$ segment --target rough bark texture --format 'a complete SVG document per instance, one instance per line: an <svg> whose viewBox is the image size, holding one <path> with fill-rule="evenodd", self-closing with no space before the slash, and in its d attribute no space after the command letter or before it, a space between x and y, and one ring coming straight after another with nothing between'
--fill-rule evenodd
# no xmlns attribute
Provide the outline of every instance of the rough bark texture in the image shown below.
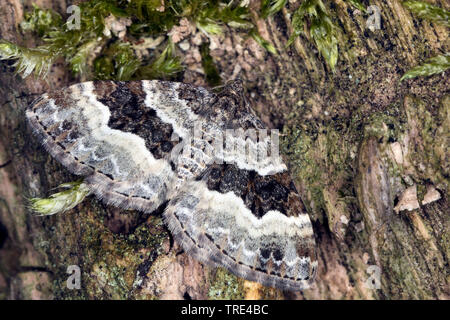
<svg viewBox="0 0 450 320"><path fill-rule="evenodd" d="M265 122L284 131L283 151L314 224L319 252L319 272L314 288L298 293L285 293L241 280L223 270L210 270L186 255L173 243L159 216L149 216L105 206L92 197L68 213L47 217L32 216L26 207L26 197L48 195L56 185L76 179L42 149L26 125L23 111L29 101L15 97L56 89L78 80L70 77L63 64L55 65L46 81L29 78L24 80L13 74L10 63L0 62L0 299L87 299L245 298L368 299L448 299L450 295L449 282L449 210L448 203L450 103L448 73L399 83L399 79L406 70L440 51L449 51L448 29L413 17L398 1L369 1L381 9L381 30L369 31L365 26L367 17L351 8L347 1L335 0L328 5L334 20L343 29L339 41L339 59L336 73L331 73L309 40L302 36L288 50L284 48L291 29L288 9L258 24L259 32L279 50L278 56L267 53L244 35L229 30L221 40L211 39L210 50L223 79L243 78L255 109ZM20 33L18 26L25 9L32 1L0 0L0 38L30 46L35 44ZM197 48L192 35L184 81L204 84L196 54ZM81 290L69 290L66 286L68 265L79 265L82 273ZM372 289L366 285L374 264L381 272L380 289ZM67 2L42 0L36 3L65 13ZM415 207L414 189L421 207L411 210L393 210L402 206ZM449 10L447 1L430 1ZM425 203L436 190L439 200ZM409 190L412 197L409 202L404 191ZM301 2L290 1L291 9Z"/></svg>

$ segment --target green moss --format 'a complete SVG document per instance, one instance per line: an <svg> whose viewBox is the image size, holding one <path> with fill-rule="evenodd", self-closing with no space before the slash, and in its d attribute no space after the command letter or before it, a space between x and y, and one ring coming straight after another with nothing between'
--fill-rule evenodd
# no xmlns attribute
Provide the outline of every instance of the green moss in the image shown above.
<svg viewBox="0 0 450 320"><path fill-rule="evenodd" d="M209 43L203 43L200 48L200 52L202 57L202 65L206 75L206 80L210 86L216 86L220 85L221 81L220 75L216 66L210 54Z"/></svg>
<svg viewBox="0 0 450 320"><path fill-rule="evenodd" d="M368 114L360 108L353 111L350 119L342 118L330 121L312 121L304 117L310 116L309 109L315 106L308 102L300 107L302 111L293 111L284 128L281 143L282 153L286 156L292 172L302 189L302 197L312 218L324 223L324 213L327 218L330 229L334 232L340 232L340 220L343 214L351 221L351 215L356 215L358 206L357 197L358 192L355 188L355 178L358 147L364 139L375 137L383 151L393 142L401 140L406 131L406 115L401 103L394 103L379 111ZM402 173L396 163L389 161L389 177L397 182L402 180ZM320 113L317 117L322 117Z"/></svg>
<svg viewBox="0 0 450 320"><path fill-rule="evenodd" d="M273 15L279 11L286 5L287 1L288 0L262 0L261 3L261 17L266 18L272 15Z"/></svg>
<svg viewBox="0 0 450 320"><path fill-rule="evenodd" d="M419 201L420 204L423 200L427 190L426 186L422 184L418 184L420 185L417 185L417 198Z"/></svg>
<svg viewBox="0 0 450 320"><path fill-rule="evenodd" d="M81 259L78 263L74 262L70 252L62 249L55 243L48 246L52 250L59 250L58 265L50 266L50 269L56 271L53 284L53 291L56 299L132 299L143 298L148 299L155 298L146 294L142 297L139 288L135 283L138 276L138 270L145 272L162 252L162 244L168 236L160 217L151 216L147 222L140 224L131 234L114 234L106 227L103 221L104 215L102 208L94 208L94 211L83 212L83 219L79 226L81 235L75 247L82 252L76 255ZM81 270L81 290L70 290L66 288L66 281L68 277L66 273L66 267L72 264L78 264ZM69 232L73 232L72 226L68 225ZM64 230L58 230L59 234L64 234Z"/></svg>
<svg viewBox="0 0 450 320"><path fill-rule="evenodd" d="M62 17L57 13L52 10L44 9L39 8L36 4L33 4L33 10L25 13L24 16L24 20L20 24L21 29L24 31L32 31L36 32L39 36L43 36L48 33L52 31L57 31L61 26L63 24Z"/></svg>
<svg viewBox="0 0 450 320"><path fill-rule="evenodd" d="M410 96L405 97L405 108L410 128L410 130L417 130L419 134L411 143L410 148L409 159L416 169L416 171L422 180L429 180L443 189L448 190L449 181L448 176L449 169L447 144L446 140L448 136L448 117L450 102L450 96L446 95L441 100L437 110L432 115L425 102L418 98Z"/></svg>
<svg viewBox="0 0 450 320"><path fill-rule="evenodd" d="M436 56L427 60L421 65L415 67L406 72L401 78L400 81L413 78L420 76L430 76L436 74L442 73L450 68L450 53Z"/></svg>
<svg viewBox="0 0 450 320"><path fill-rule="evenodd" d="M442 8L438 7L426 2L420 1L403 1L401 4L410 10L416 15L421 18L425 19L450 27L450 12Z"/></svg>
<svg viewBox="0 0 450 320"><path fill-rule="evenodd" d="M427 259L432 256L429 245L425 242L411 236L414 231L411 226L407 221L407 217L402 218L406 221L401 221L397 219L389 221L389 232L398 241L390 241L386 243L386 239L379 239L380 243L385 243L379 247L382 264L385 268L382 272L382 279L392 291L385 293L391 296L400 298L429 299L434 296L429 287L422 286L421 279L418 279L418 275L424 273L429 275L430 269L429 263ZM424 259L418 259L416 255L418 250L428 256ZM410 271L413 264L415 272ZM435 281L443 281L436 278Z"/></svg>
<svg viewBox="0 0 450 320"><path fill-rule="evenodd" d="M352 124L358 126L362 121L364 124L364 137L367 138L373 136L385 142L392 142L397 141L399 136L404 132L405 126L404 120L402 121L405 117L405 113L397 105L393 104L386 110L375 112L369 115L369 117L358 117L357 121ZM356 131L356 127L351 128Z"/></svg>
<svg viewBox="0 0 450 320"><path fill-rule="evenodd" d="M335 203L328 203L329 198L324 196L324 190L329 187L338 191L338 201L343 204L348 205L353 202L353 194L350 188L352 173L352 161L350 157L352 141L353 137L337 131L333 124L314 129L309 123L295 128L285 126L283 133L284 138L281 141L282 152L287 156L292 167L294 174L302 184L308 192L307 196L309 200L306 204L313 213L320 219L322 218L321 211L329 213L329 209L335 207Z"/></svg>
<svg viewBox="0 0 450 320"><path fill-rule="evenodd" d="M238 300L244 298L243 280L233 275L223 268L219 268L210 272L212 272L210 283L210 288L208 292L208 298L214 300Z"/></svg>
<svg viewBox="0 0 450 320"><path fill-rule="evenodd" d="M273 45L263 38L261 36L257 31L258 30L254 29L250 31L250 36L262 47L273 54L277 54L277 51Z"/></svg>
<svg viewBox="0 0 450 320"><path fill-rule="evenodd" d="M65 183L58 186L58 188L64 188L67 190L53 194L48 198L30 198L30 209L34 212L39 215L51 215L69 210L73 208L84 200L86 196L90 194L90 191L86 184L84 184L81 180L76 182Z"/></svg>
<svg viewBox="0 0 450 320"><path fill-rule="evenodd" d="M19 46L5 40L0 40L0 60L7 59L16 60L14 65L17 72L21 74L24 78L33 73L37 76L45 77L49 71L57 56L45 46L30 49Z"/></svg>
<svg viewBox="0 0 450 320"><path fill-rule="evenodd" d="M330 16L325 6L321 0L305 0L302 4L295 12L293 15L292 22L293 32L288 41L287 46L291 45L295 39L304 32L304 26L307 22L309 26L309 36L313 39L316 46L319 51L324 58L331 70L334 72L338 57L338 50L337 29Z"/></svg>
<svg viewBox="0 0 450 320"><path fill-rule="evenodd" d="M367 11L365 6L358 0L345 0L348 2L354 7L364 12L366 12Z"/></svg>
<svg viewBox="0 0 450 320"><path fill-rule="evenodd" d="M95 259L91 263L92 267L89 273L89 277L92 281L92 288L97 291L94 295L98 296L105 292L114 296L107 298L122 299L128 299L133 290L133 285L137 270L140 264L153 258L142 254L142 249L149 249L158 253L161 249L162 241L166 238L167 234L160 231L152 234L149 226L146 224L140 226L130 235L116 235L112 234L108 231L99 234L98 230L93 230L92 238L86 237L87 241L86 246L90 250L87 254ZM161 218L152 222L153 227L162 224Z"/></svg>
<svg viewBox="0 0 450 320"><path fill-rule="evenodd" d="M448 232L444 232L440 238L439 241L439 246L440 244L441 248L444 248L444 251L447 255L448 256L450 252L450 233Z"/></svg>
<svg viewBox="0 0 450 320"><path fill-rule="evenodd" d="M136 75L138 79L165 79L174 77L175 75L183 70L183 67L179 58L175 56L174 52L175 50L174 44L169 40L167 45L160 55L150 64L144 67L138 69Z"/></svg>
<svg viewBox="0 0 450 320"><path fill-rule="evenodd" d="M155 37L164 36L169 39L168 32L184 18L188 19L200 30L207 34L221 34L224 26L248 30L256 29L248 7L242 6L239 1L173 0L164 2L137 0L126 1L116 0L90 0L78 4L80 11L80 26L76 28L69 24L56 12L34 6L32 11L26 13L21 25L23 32L33 32L45 43L35 48L24 48L3 40L0 43L0 59L17 59L17 72L25 77L33 72L38 76L45 77L49 68L58 57L63 57L68 63L73 73L87 78L124 80L135 79L171 78L183 69L171 42L167 40L158 46L149 57L134 54L130 43L137 43L143 37ZM109 30L111 19L126 18L126 37L120 36ZM258 42L270 52L275 49L263 41ZM159 56L153 54L160 52Z"/></svg>
<svg viewBox="0 0 450 320"><path fill-rule="evenodd" d="M414 13L418 17L449 27L450 25L450 12L446 10L426 2L418 1L403 1L402 4L404 6ZM420 76L430 76L436 74L442 73L450 68L450 53L446 53L428 59L421 65L415 67L408 71L401 77L400 81L413 78Z"/></svg>
<svg viewBox="0 0 450 320"><path fill-rule="evenodd" d="M65 59L74 74L82 76L86 79L113 79L120 80L137 79L170 78L182 69L174 51L171 53L172 59L168 59L166 53L168 46L166 42L159 45L153 52L162 52L160 58L154 54L149 56L135 55L129 43L137 43L142 37L155 37L164 36L168 39L170 30L180 23L180 19L188 19L198 30L211 35L221 34L226 26L244 31L269 52L276 54L277 50L271 43L261 37L257 30L256 23L259 17L251 14L250 7L239 1L210 0L172 0L163 2L156 0L91 0L79 3L80 13L80 27L75 28L56 12L39 8L35 5L30 12L26 12L21 27L24 32L33 32L45 43L35 48L26 48L4 41L0 42L0 59L17 59L17 72L25 77L33 72L38 76L45 77L50 66L61 56ZM333 21L321 0L309 0L303 2L299 9L294 12L292 22L294 32L288 42L289 46L303 31L303 25L307 22L309 36L314 42L330 69L334 71L338 56L338 40L339 28ZM258 15L264 19L274 15L287 5L287 0L261 0L261 9ZM120 36L109 30L111 19L127 18L126 37ZM353 6L364 11L364 6L357 0L350 0Z"/></svg>

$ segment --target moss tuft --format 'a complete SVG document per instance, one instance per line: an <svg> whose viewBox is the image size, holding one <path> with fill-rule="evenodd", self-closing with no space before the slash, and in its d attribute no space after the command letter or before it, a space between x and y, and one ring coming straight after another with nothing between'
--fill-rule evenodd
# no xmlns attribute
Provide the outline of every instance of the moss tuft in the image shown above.
<svg viewBox="0 0 450 320"><path fill-rule="evenodd" d="M90 0L79 4L79 26L64 22L65 18L51 10L44 10L35 5L31 11L26 13L20 28L25 32L32 32L42 40L43 44L35 48L25 48L3 40L0 41L0 59L9 59L16 60L17 72L25 78L33 72L36 76L45 77L50 67L58 57L63 57L70 67L73 74L78 75L85 79L112 79L117 80L171 78L184 69L177 55L169 34L173 27L179 24L181 19L187 19L199 30L209 36L221 34L226 27L251 30L253 38L270 52L275 52L274 48L260 37L256 31L255 22L250 13L250 9L239 1L174 0L161 2L157 1L132 0L128 1L114 0ZM165 39L153 49L150 55L137 55L133 49L133 43L139 43L142 38L161 37ZM278 2L267 7L267 14L273 14L280 9ZM203 65L209 66L209 61Z"/></svg>
<svg viewBox="0 0 450 320"><path fill-rule="evenodd" d="M407 8L420 18L422 18L431 21L450 27L450 12L442 8L438 7L426 2L420 1L402 1L402 5Z"/></svg>
<svg viewBox="0 0 450 320"><path fill-rule="evenodd" d="M304 32L304 26L307 22L309 26L309 35L313 40L319 51L324 58L331 70L334 72L338 57L338 48L337 29L321 0L305 0L302 4L295 12L292 19L293 32L288 41L287 46L291 45L295 39L297 37Z"/></svg>
<svg viewBox="0 0 450 320"><path fill-rule="evenodd" d="M448 53L443 55L439 55L426 60L424 64L415 67L406 72L401 78L400 81L413 78L420 76L429 76L445 72L446 70L450 68L450 53Z"/></svg>

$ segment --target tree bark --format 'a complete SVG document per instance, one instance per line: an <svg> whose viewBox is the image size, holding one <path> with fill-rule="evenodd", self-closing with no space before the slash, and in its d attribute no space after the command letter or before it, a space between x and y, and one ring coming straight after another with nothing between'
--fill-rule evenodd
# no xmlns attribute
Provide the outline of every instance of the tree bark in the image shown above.
<svg viewBox="0 0 450 320"><path fill-rule="evenodd" d="M339 35L339 58L335 74L329 70L310 39L302 34L289 49L284 47L292 30L289 12L298 7L301 1L289 1L289 7L266 20L258 20L258 32L278 50L278 55L269 54L243 33L228 29L222 38L212 37L210 41L211 54L224 81L238 77L244 80L251 103L264 122L283 131L282 150L313 222L319 254L319 269L315 286L300 293L282 292L242 280L221 269L215 270L202 265L188 256L174 243L158 215L147 215L106 206L92 197L68 212L47 217L32 216L27 208L26 199L33 196L47 196L58 184L77 179L50 157L31 134L25 120L24 111L30 100L16 97L57 89L78 81L69 75L62 61L53 67L46 81L30 77L24 80L14 74L11 62L0 63L0 299L165 299L169 298L346 299L449 299L449 214L448 198L449 166L448 145L450 121L449 113L448 74L398 82L404 72L427 58L449 49L448 29L415 17L396 0L387 1L373 0L369 4L379 6L381 14L381 30L370 31L366 27L367 15L355 10L346 1L336 0L327 4L331 16L342 31ZM18 24L33 1L0 0L0 38L28 46L36 45L19 31ZM192 58L199 48L191 35L189 49L184 58L188 65L183 81L205 85L200 62ZM71 265L79 266L81 271L81 289L69 289L67 268ZM36 4L64 13L67 5L65 0L52 1L42 0ZM447 1L429 1L449 10ZM250 3L256 15L258 0Z"/></svg>

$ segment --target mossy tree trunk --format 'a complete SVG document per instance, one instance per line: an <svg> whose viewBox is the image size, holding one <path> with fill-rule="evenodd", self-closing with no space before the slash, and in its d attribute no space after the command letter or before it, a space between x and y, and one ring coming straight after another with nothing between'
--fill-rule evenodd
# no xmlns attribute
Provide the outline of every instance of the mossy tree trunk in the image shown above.
<svg viewBox="0 0 450 320"><path fill-rule="evenodd" d="M398 82L403 73L426 58L449 50L448 29L414 17L397 1L370 0L370 5L379 6L381 14L381 29L372 31L366 28L367 15L355 10L344 0L334 0L326 4L334 21L339 27L339 60L334 74L329 70L309 38L301 36L286 50L285 45L292 29L289 15L302 1L289 1L289 7L266 20L258 20L258 30L278 51L277 56L266 52L243 33L228 30L224 36L210 38L210 53L223 79L243 78L255 109L266 123L283 131L282 150L313 221L319 250L319 272L314 288L300 293L284 293L243 281L222 270L211 270L184 254L171 238L158 215L147 216L103 205L92 197L69 212L47 217L32 216L26 206L26 197L48 195L58 184L76 179L46 153L31 135L25 121L24 110L30 99L16 97L57 89L77 81L69 75L63 63L56 64L45 81L29 77L24 80L14 74L10 63L0 62L0 297L12 299L131 298L246 298L400 299L404 298L449 299L449 209L448 204L450 101L448 94L448 74ZM24 12L34 1L0 0L0 38L33 47L33 40L25 38L18 27ZM184 81L205 85L199 60L185 58L189 68L184 72ZM81 269L81 289L67 289L67 268L75 264ZM64 13L68 4L63 0L54 1L40 0L39 5ZM199 45L192 35L187 56L194 55ZM380 270L380 286L368 285ZM432 1L448 10L448 1ZM256 15L258 0L250 3Z"/></svg>

